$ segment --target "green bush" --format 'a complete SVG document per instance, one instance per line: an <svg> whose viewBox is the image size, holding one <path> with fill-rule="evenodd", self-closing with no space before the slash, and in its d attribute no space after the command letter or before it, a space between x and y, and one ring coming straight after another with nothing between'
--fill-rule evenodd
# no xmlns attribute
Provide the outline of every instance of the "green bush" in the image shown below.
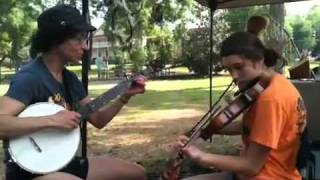
<svg viewBox="0 0 320 180"><path fill-rule="evenodd" d="M135 50L130 54L130 58L133 64L133 71L136 72L141 72L143 69L144 63L145 65L146 54L143 48L139 48Z"/></svg>

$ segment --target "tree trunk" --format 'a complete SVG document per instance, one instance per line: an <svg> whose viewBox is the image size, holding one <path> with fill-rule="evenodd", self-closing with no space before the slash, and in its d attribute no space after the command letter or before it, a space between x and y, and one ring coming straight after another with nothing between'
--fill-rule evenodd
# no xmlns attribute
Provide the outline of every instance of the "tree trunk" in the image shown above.
<svg viewBox="0 0 320 180"><path fill-rule="evenodd" d="M11 55L12 61L14 65L15 70L16 72L19 68L21 63L20 60L20 59L18 55L19 45L19 37L17 36L13 36L12 38L13 42L12 40L11 51Z"/></svg>
<svg viewBox="0 0 320 180"><path fill-rule="evenodd" d="M270 14L273 19L279 23L281 28L283 29L284 28L285 14L285 8L284 4L276 4L274 5L270 5ZM279 38L284 38L282 37L281 36L285 34L281 33L280 33L280 37Z"/></svg>
<svg viewBox="0 0 320 180"><path fill-rule="evenodd" d="M283 3L281 4L270 5L270 13L271 17L275 20L279 27L275 26L273 37L272 36L273 41L269 45L273 48L280 54L284 57L285 55L284 50L287 45L288 47L288 38L284 28L285 12L285 7ZM279 64L279 63L275 66L275 70L280 73L283 73L283 69L282 65L286 64L289 60L287 58L282 58L282 60L283 62Z"/></svg>

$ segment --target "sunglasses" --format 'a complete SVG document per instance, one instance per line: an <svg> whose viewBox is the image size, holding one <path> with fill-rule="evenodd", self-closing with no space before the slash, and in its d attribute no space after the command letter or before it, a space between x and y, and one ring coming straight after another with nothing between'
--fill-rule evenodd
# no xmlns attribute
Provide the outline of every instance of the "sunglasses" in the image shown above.
<svg viewBox="0 0 320 180"><path fill-rule="evenodd" d="M89 38L89 33L81 33L83 34L78 34L70 39L72 39L72 40L78 43L82 44L87 42Z"/></svg>

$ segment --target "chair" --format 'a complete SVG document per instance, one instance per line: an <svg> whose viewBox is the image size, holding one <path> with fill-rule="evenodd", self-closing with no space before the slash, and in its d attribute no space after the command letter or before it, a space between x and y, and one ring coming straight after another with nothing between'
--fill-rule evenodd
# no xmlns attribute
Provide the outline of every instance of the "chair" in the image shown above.
<svg viewBox="0 0 320 180"><path fill-rule="evenodd" d="M307 60L303 60L305 61L302 61L288 69L290 75L290 79L310 79L311 77L310 62Z"/></svg>
<svg viewBox="0 0 320 180"><path fill-rule="evenodd" d="M319 94L320 88L320 81L316 80L292 80L293 83L299 91L301 95L304 100L307 110L307 116L308 120L306 136L301 138L305 138L303 139L301 148L305 148L304 152L301 154L298 155L303 157L304 161L299 162L298 167L301 166L300 171L302 175L305 180L309 180L320 179L320 133L317 132L320 130L320 92Z"/></svg>

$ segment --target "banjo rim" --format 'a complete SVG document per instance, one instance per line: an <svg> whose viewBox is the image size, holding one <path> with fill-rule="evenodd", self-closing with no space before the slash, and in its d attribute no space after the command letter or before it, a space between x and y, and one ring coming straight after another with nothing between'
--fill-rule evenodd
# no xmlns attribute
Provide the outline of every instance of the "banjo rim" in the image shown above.
<svg viewBox="0 0 320 180"><path fill-rule="evenodd" d="M11 160L15 163L21 168L31 173L40 174L46 174L59 171L68 165L76 155L78 150L78 148L75 149L75 150L69 158L64 162L67 162L59 167L49 169L51 170L43 171L39 171L32 169L29 168L24 165L19 161L17 159L15 154L12 150L12 143L10 142L16 138L11 138L13 139L9 139L8 144L8 149L7 149L11 157ZM60 108L61 110L65 109L63 107L57 104L45 102L40 102L33 104L26 107L23 111L19 113L18 117L27 109L31 108L35 106L45 105L56 106L56 108ZM75 139L77 146L78 147L79 147L80 141L80 128L78 127L70 131L78 131L77 135L78 134L79 135L77 139ZM25 117L42 117L40 116L22 116ZM32 133L28 133L24 135L21 136L25 136ZM44 128L47 129L57 129L55 128Z"/></svg>

